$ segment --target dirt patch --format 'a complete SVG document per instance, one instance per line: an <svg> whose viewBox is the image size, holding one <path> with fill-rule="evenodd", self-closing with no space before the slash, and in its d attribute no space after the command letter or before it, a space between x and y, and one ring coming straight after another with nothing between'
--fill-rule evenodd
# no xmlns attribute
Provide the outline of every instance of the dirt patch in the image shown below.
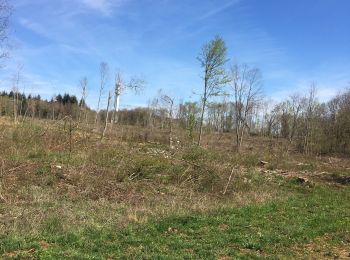
<svg viewBox="0 0 350 260"><path fill-rule="evenodd" d="M295 254L298 258L313 259L350 259L350 234L346 234L348 235L339 243L334 243L331 237L326 235L326 236L319 237L305 245L299 246L301 245L296 245L293 250Z"/></svg>

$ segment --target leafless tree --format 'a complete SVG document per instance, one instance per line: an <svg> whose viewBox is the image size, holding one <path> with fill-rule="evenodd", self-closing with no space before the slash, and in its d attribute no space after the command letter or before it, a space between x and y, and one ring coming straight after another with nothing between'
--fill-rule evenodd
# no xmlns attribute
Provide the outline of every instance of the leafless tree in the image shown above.
<svg viewBox="0 0 350 260"><path fill-rule="evenodd" d="M104 137L107 129L108 123L108 119L109 109L112 97L112 93L113 92L109 91L108 99L107 101L107 105L105 117L105 124L103 132L101 138L102 140Z"/></svg>
<svg viewBox="0 0 350 260"><path fill-rule="evenodd" d="M9 0L0 0L0 60L1 60L9 56L9 51L8 53L9 47L8 39L9 35L8 33L9 23L10 17L12 12L12 8L8 1Z"/></svg>
<svg viewBox="0 0 350 260"><path fill-rule="evenodd" d="M266 130L265 129L267 137L271 137L273 134L277 124L278 124L278 117L280 109L280 107L279 105L275 105L271 110L272 111L267 112L264 117Z"/></svg>
<svg viewBox="0 0 350 260"><path fill-rule="evenodd" d="M87 90L88 85L88 81L86 77L83 77L79 82L82 96L81 99L80 104L79 121L80 123L81 118L81 114L84 113L85 121L86 124L87 122L87 106L86 101L88 93Z"/></svg>
<svg viewBox="0 0 350 260"><path fill-rule="evenodd" d="M139 78L133 77L127 82L124 81L122 74L120 70L118 70L115 75L115 89L114 93L115 98L114 103L114 109L111 120L111 126L113 126L113 124L118 122L118 114L120 106L120 98L123 93L129 90L133 91L135 93L139 93L145 86L145 82L144 80Z"/></svg>
<svg viewBox="0 0 350 260"><path fill-rule="evenodd" d="M174 98L173 98L168 95L162 95L161 98L166 107L167 113L168 111L169 127L169 144L170 148L173 148L173 124L174 102Z"/></svg>
<svg viewBox="0 0 350 260"><path fill-rule="evenodd" d="M108 75L108 70L109 72L108 65L106 62L102 62L100 65L100 85L98 101L95 120L96 127L98 126L99 118L100 107L101 97L107 81Z"/></svg>
<svg viewBox="0 0 350 260"><path fill-rule="evenodd" d="M292 120L290 129L289 140L289 144L291 144L294 139L298 125L299 118L302 110L302 97L298 94L294 94L290 97L290 101L287 101L287 105L292 115Z"/></svg>
<svg viewBox="0 0 350 260"><path fill-rule="evenodd" d="M13 95L13 104L14 122L17 123L18 121L18 115L19 95L19 84L20 84L22 68L23 68L22 65L18 65L17 70L13 76L12 82L13 86L12 85Z"/></svg>
<svg viewBox="0 0 350 260"><path fill-rule="evenodd" d="M311 83L308 94L308 97L305 98L305 117L304 115L305 123L305 127L304 140L303 149L305 153L312 153L312 146L311 144L313 141L315 127L314 123L314 119L318 103L317 101L316 94L316 85L315 83Z"/></svg>
<svg viewBox="0 0 350 260"><path fill-rule="evenodd" d="M52 120L55 120L55 107L56 99L56 95L54 94L51 99L52 103L51 101L52 116Z"/></svg>
<svg viewBox="0 0 350 260"><path fill-rule="evenodd" d="M37 104L38 101L34 98L30 98L28 101L28 108L30 111L31 119L33 120L35 117L36 108Z"/></svg>
<svg viewBox="0 0 350 260"><path fill-rule="evenodd" d="M114 101L114 108L111 119L111 127L113 127L114 122L117 122L118 120L118 114L120 106L120 97L122 92L123 86L123 81L122 76L120 70L118 70L115 75L115 82Z"/></svg>
<svg viewBox="0 0 350 260"><path fill-rule="evenodd" d="M224 41L221 37L217 36L214 39L204 45L201 52L197 58L199 60L200 64L203 69L203 75L204 87L202 97L202 108L200 120L199 133L197 145L200 145L202 136L204 115L208 100L213 96L218 95L222 92L222 87L229 82L224 66L227 61L226 54L227 56L227 49Z"/></svg>
<svg viewBox="0 0 350 260"><path fill-rule="evenodd" d="M153 117L158 106L159 101L158 97L156 97L149 101L148 106L148 125L151 130L154 126L154 121Z"/></svg>
<svg viewBox="0 0 350 260"><path fill-rule="evenodd" d="M249 128L248 124L248 120L252 113L255 107L261 99L261 76L260 71L256 68L251 68L246 65L234 65L231 69L231 75L232 81L231 88L233 92L235 109L235 113L234 118L236 130L235 132L236 138L236 146L238 152L242 145L244 134L247 128Z"/></svg>

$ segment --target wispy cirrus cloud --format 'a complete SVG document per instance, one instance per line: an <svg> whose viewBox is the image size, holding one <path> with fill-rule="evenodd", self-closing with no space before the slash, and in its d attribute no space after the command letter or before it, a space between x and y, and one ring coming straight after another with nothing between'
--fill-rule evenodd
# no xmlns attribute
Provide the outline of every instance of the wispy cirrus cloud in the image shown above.
<svg viewBox="0 0 350 260"><path fill-rule="evenodd" d="M270 92L269 95L272 99L279 102L285 99L294 94L298 94L307 96L310 89L311 85L315 84L316 88L316 96L320 101L324 102L330 100L338 94L348 86L349 86L348 80L349 78L349 74L346 75L343 73L328 75L325 77L321 75L325 75L318 69L314 77L305 76L305 78L294 78L294 79L286 77L285 79L289 80L289 82L284 84L280 88L275 91Z"/></svg>
<svg viewBox="0 0 350 260"><path fill-rule="evenodd" d="M212 8L208 11L200 15L197 19L198 20L202 20L207 19L223 12L226 10L227 10L241 2L241 0L231 0L225 3L224 1L219 5L216 6Z"/></svg>
<svg viewBox="0 0 350 260"><path fill-rule="evenodd" d="M48 33L50 32L42 26L42 25L38 23L25 18L19 18L18 20L19 24L28 29L39 35L43 36L47 38L49 38L52 36Z"/></svg>
<svg viewBox="0 0 350 260"><path fill-rule="evenodd" d="M121 5L123 1L121 0L80 0L81 3L86 7L90 9L95 10L106 16L110 16L115 8Z"/></svg>

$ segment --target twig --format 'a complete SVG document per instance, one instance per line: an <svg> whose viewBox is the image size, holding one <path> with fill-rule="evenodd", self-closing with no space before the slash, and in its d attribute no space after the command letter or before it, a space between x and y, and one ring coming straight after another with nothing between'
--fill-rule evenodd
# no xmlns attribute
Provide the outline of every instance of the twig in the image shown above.
<svg viewBox="0 0 350 260"><path fill-rule="evenodd" d="M225 188L223 192L223 195L225 195L227 191L229 185L231 181L235 167L232 167L231 173L229 177L228 181Z"/></svg>
<svg viewBox="0 0 350 260"><path fill-rule="evenodd" d="M2 195L3 187L2 189L3 182L2 177L3 179L4 165L4 160L2 160L2 163L0 171L0 203L2 202L6 202L6 200L4 196Z"/></svg>
<svg viewBox="0 0 350 260"><path fill-rule="evenodd" d="M7 170L8 173L18 170L18 169L23 167L27 165L23 164L22 164L20 165L15 167Z"/></svg>

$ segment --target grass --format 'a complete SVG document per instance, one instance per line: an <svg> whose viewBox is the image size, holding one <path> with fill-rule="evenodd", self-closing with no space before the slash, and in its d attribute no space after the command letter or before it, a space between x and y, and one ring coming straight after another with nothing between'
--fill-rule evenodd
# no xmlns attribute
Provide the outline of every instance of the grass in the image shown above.
<svg viewBox="0 0 350 260"><path fill-rule="evenodd" d="M62 125L36 121L15 126L10 124L0 129L0 224L0 258L19 259L164 259L301 258L312 254L318 258L331 257L349 253L345 248L349 247L349 212L350 204L349 177L350 161L345 158L307 156L295 154L266 153L264 149L248 151L238 154L224 146L194 147L186 145L170 150L166 144L129 141L128 135L119 140L117 134L111 133L102 142L98 134L78 129L74 130L71 141ZM299 176L309 179L305 184L297 180ZM269 161L267 165L259 167L259 160ZM159 140L164 139L159 132L155 134ZM227 183L232 171L232 180ZM222 194L227 184L227 193Z"/></svg>
<svg viewBox="0 0 350 260"><path fill-rule="evenodd" d="M350 194L348 190L343 188L336 189L318 188L312 191L299 188L298 194L284 201L276 202L269 202L262 205L254 205L237 208L229 208L202 213L178 216L169 216L156 221L151 221L141 224L133 224L121 229L109 226L94 226L65 231L63 227L62 220L57 217L47 219L41 233L36 236L11 237L2 238L2 244L0 248L2 252L12 252L18 256L30 256L42 259L77 258L78 259L115 259L119 258L146 259L215 259L226 257L257 258L295 257L294 246L308 243L318 237L326 235L335 237L338 242L349 238L350 218L348 209L350 208Z"/></svg>

